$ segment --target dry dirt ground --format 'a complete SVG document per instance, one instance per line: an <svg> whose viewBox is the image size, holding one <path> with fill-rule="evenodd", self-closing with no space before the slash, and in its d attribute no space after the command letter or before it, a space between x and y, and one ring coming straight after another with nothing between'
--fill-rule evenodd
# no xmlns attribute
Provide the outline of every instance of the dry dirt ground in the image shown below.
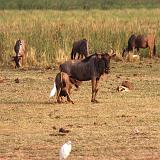
<svg viewBox="0 0 160 160"><path fill-rule="evenodd" d="M146 59L140 63L133 63L111 62L111 71L107 78L105 77L100 81L99 92L97 96L99 103L94 104L90 102L91 96L91 86L90 82L84 82L77 92L74 88L71 96L76 104L57 104L55 97L49 99L49 94L53 84L54 77L58 70L47 70L1 69L0 72L0 160L54 160L59 159L59 152L60 146L68 140L72 141L72 150L68 160L160 160L160 60L151 60ZM117 86L121 84L122 81L127 79L134 84L134 90L126 93L121 93L116 91ZM58 132L61 127L70 131L64 134ZM19 79L19 83L14 82L17 77Z"/></svg>

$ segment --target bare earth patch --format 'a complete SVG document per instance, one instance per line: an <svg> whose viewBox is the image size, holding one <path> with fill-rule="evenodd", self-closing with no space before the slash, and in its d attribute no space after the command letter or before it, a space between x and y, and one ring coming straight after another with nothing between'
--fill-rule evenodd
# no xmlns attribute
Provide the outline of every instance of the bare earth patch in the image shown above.
<svg viewBox="0 0 160 160"><path fill-rule="evenodd" d="M156 63L153 59L151 68L146 62L136 63L132 63L112 62L111 67L111 72L108 77L100 81L99 92L97 98L101 103L93 104L90 102L91 96L91 82L83 82L78 91L73 90L71 95L75 103L75 105L66 103L57 105L55 97L49 100L49 94L53 84L53 80L57 71L49 70L45 71L37 70L15 70L1 69L0 76L4 80L0 85L0 160L51 160L58 159L59 150L62 144L69 140L73 142L71 154L68 159L77 160L141 160L158 160L160 156L160 101L160 63ZM134 90L126 93L121 93L116 91L116 87L121 84L123 80L128 80L132 82L134 86ZM58 132L61 127L69 131L65 133ZM14 82L18 77L19 83Z"/></svg>

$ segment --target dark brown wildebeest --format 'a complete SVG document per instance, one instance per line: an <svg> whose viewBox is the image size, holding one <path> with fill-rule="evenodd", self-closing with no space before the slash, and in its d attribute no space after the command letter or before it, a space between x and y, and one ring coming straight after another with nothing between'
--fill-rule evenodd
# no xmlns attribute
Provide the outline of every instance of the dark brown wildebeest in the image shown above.
<svg viewBox="0 0 160 160"><path fill-rule="evenodd" d="M78 59L80 59L80 56L82 60L83 56L86 57L88 56L88 51L89 53L88 48L88 41L85 39L81 39L83 40L75 41L73 44L71 55L71 59L75 59L76 57L77 52L78 54Z"/></svg>
<svg viewBox="0 0 160 160"><path fill-rule="evenodd" d="M15 44L14 49L14 50L16 54L16 56L12 56L12 60L15 61L17 69L18 68L21 66L25 66L24 65L26 62L26 53L27 55L26 48L26 44L24 40L22 40L18 39Z"/></svg>
<svg viewBox="0 0 160 160"><path fill-rule="evenodd" d="M94 54L82 60L71 60L67 61L60 65L60 71L64 72L68 74L71 79L78 81L87 81L91 80L92 84L92 95L91 102L97 102L96 97L96 95L98 91L98 83L101 76L106 73L107 74L109 73L110 65L110 61L111 57L115 56L115 54L110 55L107 53L103 54Z"/></svg>
<svg viewBox="0 0 160 160"><path fill-rule="evenodd" d="M54 86L50 94L50 97L54 96L57 90L57 102L60 103L62 102L62 97L67 97L67 101L72 103L72 104L74 103L71 98L70 96L70 92L72 88L73 85L68 75L69 74L63 73L65 72L61 72L57 74L55 78Z"/></svg>
<svg viewBox="0 0 160 160"><path fill-rule="evenodd" d="M149 48L149 55L150 59L151 57L156 55L156 51L155 36L153 35L138 35L132 34L129 39L128 42L128 46L127 48L123 50L122 57L125 57L127 53L128 55L129 51L132 51L134 54L134 49L137 49L138 53L140 48L146 49L144 48Z"/></svg>

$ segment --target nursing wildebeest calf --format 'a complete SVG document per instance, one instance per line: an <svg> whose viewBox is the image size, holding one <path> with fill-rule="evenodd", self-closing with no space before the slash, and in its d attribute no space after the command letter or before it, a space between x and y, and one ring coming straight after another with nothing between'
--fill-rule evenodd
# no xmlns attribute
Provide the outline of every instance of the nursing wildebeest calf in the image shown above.
<svg viewBox="0 0 160 160"><path fill-rule="evenodd" d="M70 92L73 85L69 77L66 73L62 72L61 72L57 74L55 78L54 86L50 94L50 97L54 96L57 90L57 102L60 103L62 102L62 97L67 97L67 101L72 103L72 104L74 103L71 98L70 96Z"/></svg>
<svg viewBox="0 0 160 160"><path fill-rule="evenodd" d="M14 48L14 50L16 54L16 56L12 56L12 60L15 61L16 65L15 67L19 68L20 66L24 66L26 62L26 53L27 55L26 48L26 44L24 40L20 40L20 39L16 41Z"/></svg>
<svg viewBox="0 0 160 160"><path fill-rule="evenodd" d="M83 40L75 41L73 44L71 55L71 59L75 59L76 57L77 52L78 54L78 59L80 59L80 56L82 60L83 56L86 57L88 56L88 51L89 53L88 48L88 41L85 39L81 39Z"/></svg>
<svg viewBox="0 0 160 160"><path fill-rule="evenodd" d="M146 49L144 48L149 48L149 55L150 59L151 57L156 55L156 51L155 36L153 35L138 35L132 34L129 39L128 42L128 46L127 48L123 50L122 57L125 57L127 53L128 55L129 51L132 51L134 54L134 50L137 49L138 53L140 48Z"/></svg>
<svg viewBox="0 0 160 160"><path fill-rule="evenodd" d="M73 80L82 81L87 81L91 80L92 84L92 95L91 102L97 102L96 97L96 95L98 91L98 83L101 76L106 73L107 74L109 73L110 65L110 60L112 56L115 56L115 54L111 55L111 56L107 53L103 54L94 54L82 60L71 60L67 61L60 65L60 71L67 73L71 79L72 78Z"/></svg>

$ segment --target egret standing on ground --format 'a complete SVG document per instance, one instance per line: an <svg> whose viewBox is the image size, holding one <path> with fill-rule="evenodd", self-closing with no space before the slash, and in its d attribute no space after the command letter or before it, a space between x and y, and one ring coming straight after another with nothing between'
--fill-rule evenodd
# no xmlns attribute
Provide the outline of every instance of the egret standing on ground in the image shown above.
<svg viewBox="0 0 160 160"><path fill-rule="evenodd" d="M67 158L69 155L71 151L71 141L69 141L63 145L60 150L60 160L64 160L67 159Z"/></svg>

